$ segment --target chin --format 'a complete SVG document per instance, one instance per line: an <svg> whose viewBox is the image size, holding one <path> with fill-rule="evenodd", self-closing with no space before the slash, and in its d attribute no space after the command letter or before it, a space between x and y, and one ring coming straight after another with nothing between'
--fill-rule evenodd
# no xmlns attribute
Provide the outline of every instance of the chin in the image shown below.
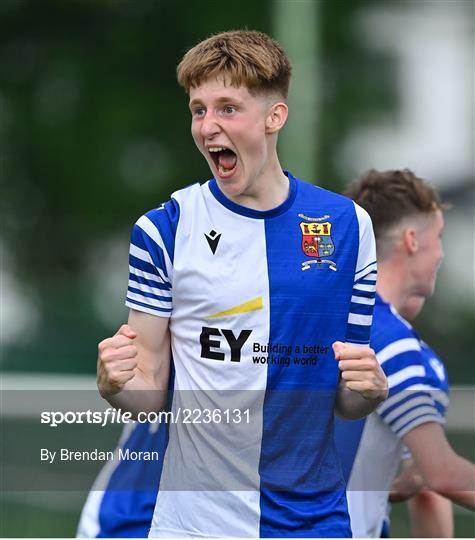
<svg viewBox="0 0 475 540"><path fill-rule="evenodd" d="M216 175L215 178L222 192L228 197L238 197L243 194L245 190L244 186L241 185L240 182L231 178L227 179L226 178L222 179L219 175Z"/></svg>
<svg viewBox="0 0 475 540"><path fill-rule="evenodd" d="M425 303L426 299L426 295L416 295L410 297L404 306L400 308L400 312L401 316L405 318L406 320L410 321L414 319L418 316L422 309Z"/></svg>

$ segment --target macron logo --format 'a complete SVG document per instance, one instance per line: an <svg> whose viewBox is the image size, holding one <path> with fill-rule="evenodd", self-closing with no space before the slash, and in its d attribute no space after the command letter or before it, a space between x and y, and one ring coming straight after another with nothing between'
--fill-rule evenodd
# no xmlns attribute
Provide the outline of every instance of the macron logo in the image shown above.
<svg viewBox="0 0 475 540"><path fill-rule="evenodd" d="M207 234L205 232L205 236L208 242L210 248L213 254L214 255L216 251L219 241L221 237L221 233L218 234L216 231L212 230Z"/></svg>

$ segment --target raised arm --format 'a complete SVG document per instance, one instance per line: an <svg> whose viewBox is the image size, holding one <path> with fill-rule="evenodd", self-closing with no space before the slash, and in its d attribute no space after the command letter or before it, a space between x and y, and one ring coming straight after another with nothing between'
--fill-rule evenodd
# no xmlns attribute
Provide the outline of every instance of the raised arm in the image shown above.
<svg viewBox="0 0 475 540"><path fill-rule="evenodd" d="M141 411L157 411L163 408L166 402L171 361L169 319L131 309L129 315L128 325L122 325L115 335L102 341L98 347L99 351L97 365L97 382L100 394L114 407L130 412L135 416Z"/></svg>

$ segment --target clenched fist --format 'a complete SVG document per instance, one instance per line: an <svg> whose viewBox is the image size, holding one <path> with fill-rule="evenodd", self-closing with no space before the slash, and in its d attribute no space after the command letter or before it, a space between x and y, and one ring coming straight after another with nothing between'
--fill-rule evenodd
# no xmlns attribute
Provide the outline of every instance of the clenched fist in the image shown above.
<svg viewBox="0 0 475 540"><path fill-rule="evenodd" d="M138 336L129 325L123 324L113 337L107 338L100 342L98 346L97 377L97 384L100 393L103 397L113 395L121 391L126 383L130 380L134 378L137 365L137 348L134 344L134 339Z"/></svg>
<svg viewBox="0 0 475 540"><path fill-rule="evenodd" d="M345 382L346 388L357 392L367 399L373 400L376 399L383 400L387 398L388 394L388 383L385 375L376 358L374 351L368 347L361 347L340 342L334 342L333 348L338 365L341 372L341 378Z"/></svg>

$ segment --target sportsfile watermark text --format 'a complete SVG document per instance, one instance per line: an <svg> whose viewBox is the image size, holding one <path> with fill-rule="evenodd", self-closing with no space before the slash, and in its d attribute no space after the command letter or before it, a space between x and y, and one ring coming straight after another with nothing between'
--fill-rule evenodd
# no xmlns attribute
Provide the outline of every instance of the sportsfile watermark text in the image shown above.
<svg viewBox="0 0 475 540"><path fill-rule="evenodd" d="M250 409L242 410L238 408L230 409L215 409L183 408L179 407L173 411L147 412L143 411L138 413L136 418L129 412L124 412L120 409L109 408L104 411L93 411L89 409L85 411L41 411L41 423L54 427L58 427L63 424L94 424L103 427L107 425L135 423L196 424L231 424L250 423Z"/></svg>

